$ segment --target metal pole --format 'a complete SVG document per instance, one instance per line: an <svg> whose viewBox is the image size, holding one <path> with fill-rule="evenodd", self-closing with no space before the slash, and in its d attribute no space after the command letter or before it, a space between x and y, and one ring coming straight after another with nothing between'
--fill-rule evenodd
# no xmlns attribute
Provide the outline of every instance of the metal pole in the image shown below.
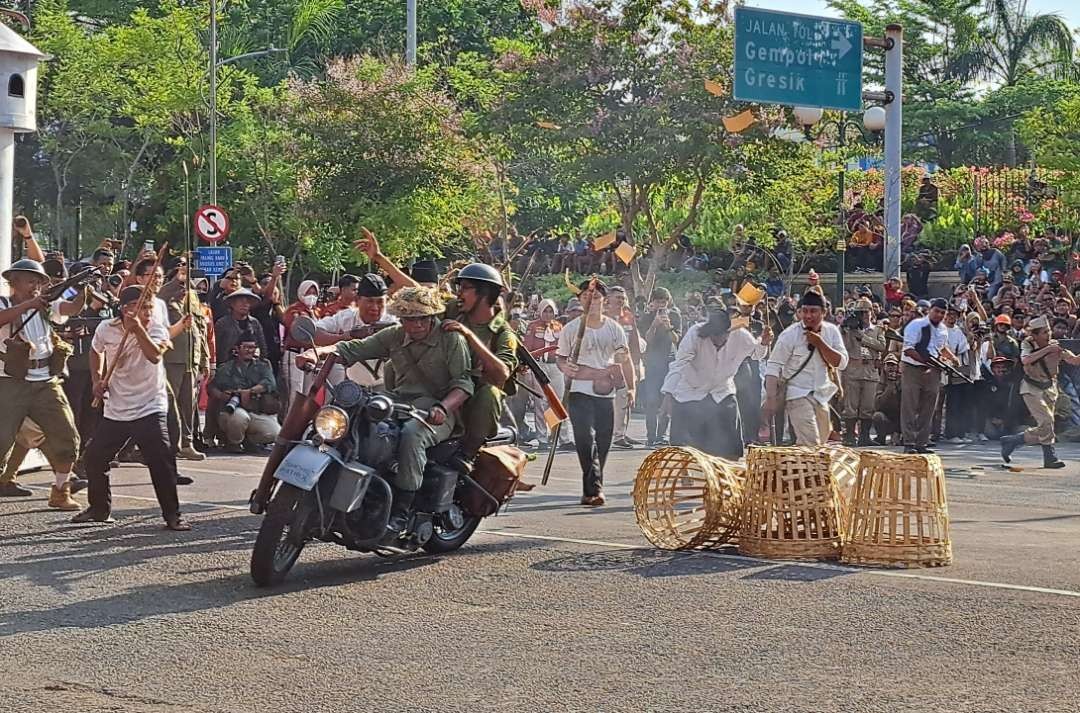
<svg viewBox="0 0 1080 713"><path fill-rule="evenodd" d="M902 56L903 28L897 24L889 24L886 29L885 35L887 40L892 40L892 47L885 52L885 92L891 92L892 100L886 106L885 153L885 205L886 245L884 259L884 278L900 277L901 249L900 243L901 177L902 90Z"/></svg>
<svg viewBox="0 0 1080 713"><path fill-rule="evenodd" d="M210 0L210 36L209 59L209 89L210 93L209 104L209 144L210 203L217 206L217 80L216 76L218 51L217 24L217 0Z"/></svg>
<svg viewBox="0 0 1080 713"><path fill-rule="evenodd" d="M416 67L417 55L417 0L407 0L407 43L406 60L408 65L412 67Z"/></svg>
<svg viewBox="0 0 1080 713"><path fill-rule="evenodd" d="M839 133L838 144L841 150L841 160L838 172L838 229L836 246L838 254L836 280L836 291L834 308L838 309L844 306L845 273L846 269L846 249L845 240L846 220L844 204L845 182L845 169L843 151L846 142L845 137L847 125L844 119L839 124Z"/></svg>
<svg viewBox="0 0 1080 713"><path fill-rule="evenodd" d="M0 129L0 271L8 269L12 262L12 233L13 211L14 168L15 146L14 131L9 128ZM10 294L6 280L2 280L2 292L6 295Z"/></svg>

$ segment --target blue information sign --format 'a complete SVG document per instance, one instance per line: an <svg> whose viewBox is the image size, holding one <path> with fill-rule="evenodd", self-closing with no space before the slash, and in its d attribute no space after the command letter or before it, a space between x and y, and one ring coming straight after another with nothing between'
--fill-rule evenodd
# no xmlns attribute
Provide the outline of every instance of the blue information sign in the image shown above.
<svg viewBox="0 0 1080 713"><path fill-rule="evenodd" d="M735 11L734 99L761 103L828 108L846 111L860 111L862 104L863 27L858 22L737 6Z"/></svg>
<svg viewBox="0 0 1080 713"><path fill-rule="evenodd" d="M232 248L228 246L201 246L196 248L196 267L204 271L207 276L218 277L233 265Z"/></svg>

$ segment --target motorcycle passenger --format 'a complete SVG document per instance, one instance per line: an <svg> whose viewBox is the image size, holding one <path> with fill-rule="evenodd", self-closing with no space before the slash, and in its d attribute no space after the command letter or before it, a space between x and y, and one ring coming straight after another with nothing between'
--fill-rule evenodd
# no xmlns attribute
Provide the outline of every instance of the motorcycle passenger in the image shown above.
<svg viewBox="0 0 1080 713"><path fill-rule="evenodd" d="M510 377L518 367L516 355L517 340L502 313L498 299L505 287L500 273L489 265L475 263L462 268L455 279L457 297L447 302L445 309L448 318L442 322L442 329L459 333L465 337L472 355L475 392L465 405L462 415L465 431L458 457L460 465L467 469L485 441L496 434L507 396L517 391ZM356 248L387 273L394 284L415 287L417 283L381 252L375 236L365 229L363 238L356 242Z"/></svg>
<svg viewBox="0 0 1080 713"><path fill-rule="evenodd" d="M425 287L411 286L398 290L388 307L388 312L401 321L366 338L347 341L305 352L295 359L298 367L316 363L320 354L336 353L347 367L366 359L390 359L395 377L390 393L396 400L410 403L418 409L427 409L426 420L433 429L414 419L406 422L402 428L398 454L398 469L392 480L393 502L387 529L387 538L398 538L406 528L410 509L416 492L420 489L427 460L426 449L449 438L459 422L459 410L473 393L472 362L465 338L459 333L442 329L440 317L446 310L436 291Z"/></svg>

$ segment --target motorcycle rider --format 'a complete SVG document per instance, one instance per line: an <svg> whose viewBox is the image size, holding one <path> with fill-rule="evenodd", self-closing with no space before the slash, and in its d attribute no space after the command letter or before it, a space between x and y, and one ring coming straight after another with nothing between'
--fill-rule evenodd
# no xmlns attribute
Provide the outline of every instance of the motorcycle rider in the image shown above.
<svg viewBox="0 0 1080 713"><path fill-rule="evenodd" d="M400 289L392 299L387 311L400 320L400 324L388 327L366 338L345 341L307 351L296 357L297 368L316 364L320 355L336 353L345 366L372 359L388 359L392 365L395 379L390 392L397 400L407 402L419 409L426 409L425 424L415 419L406 422L402 428L398 454L398 468L392 480L393 501L387 529L387 540L397 539L406 528L413 499L421 486L427 459L426 449L449 438L460 421L460 408L473 393L472 362L466 340L460 333L441 328L445 306L435 290L417 286Z"/></svg>
<svg viewBox="0 0 1080 713"><path fill-rule="evenodd" d="M496 434L507 396L517 391L510 378L519 366L516 356L517 339L507 322L499 304L499 297L505 288L501 275L495 268L485 264L473 263L461 269L455 279L457 297L444 304L447 317L441 324L441 329L459 333L465 338L472 355L475 388L462 413L464 432L461 448L456 457L460 466L467 471L483 443ZM368 230L362 229L363 237L356 244L356 248L387 273L395 285L420 286L381 252L377 240Z"/></svg>

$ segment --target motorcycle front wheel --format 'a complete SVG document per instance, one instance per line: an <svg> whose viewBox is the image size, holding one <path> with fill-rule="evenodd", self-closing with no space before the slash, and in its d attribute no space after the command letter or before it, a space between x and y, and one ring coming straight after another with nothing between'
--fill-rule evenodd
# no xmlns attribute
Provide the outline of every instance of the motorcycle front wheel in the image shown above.
<svg viewBox="0 0 1080 713"><path fill-rule="evenodd" d="M432 536L421 546L425 551L434 554L440 554L453 551L461 547L472 535L480 523L481 518L465 514L462 526L450 529L439 523L435 523Z"/></svg>
<svg viewBox="0 0 1080 713"><path fill-rule="evenodd" d="M282 482L270 504L258 533L251 557L250 569L252 578L258 587L278 585L286 576L300 556L305 543L303 530L312 511L312 506L309 500L314 494Z"/></svg>

